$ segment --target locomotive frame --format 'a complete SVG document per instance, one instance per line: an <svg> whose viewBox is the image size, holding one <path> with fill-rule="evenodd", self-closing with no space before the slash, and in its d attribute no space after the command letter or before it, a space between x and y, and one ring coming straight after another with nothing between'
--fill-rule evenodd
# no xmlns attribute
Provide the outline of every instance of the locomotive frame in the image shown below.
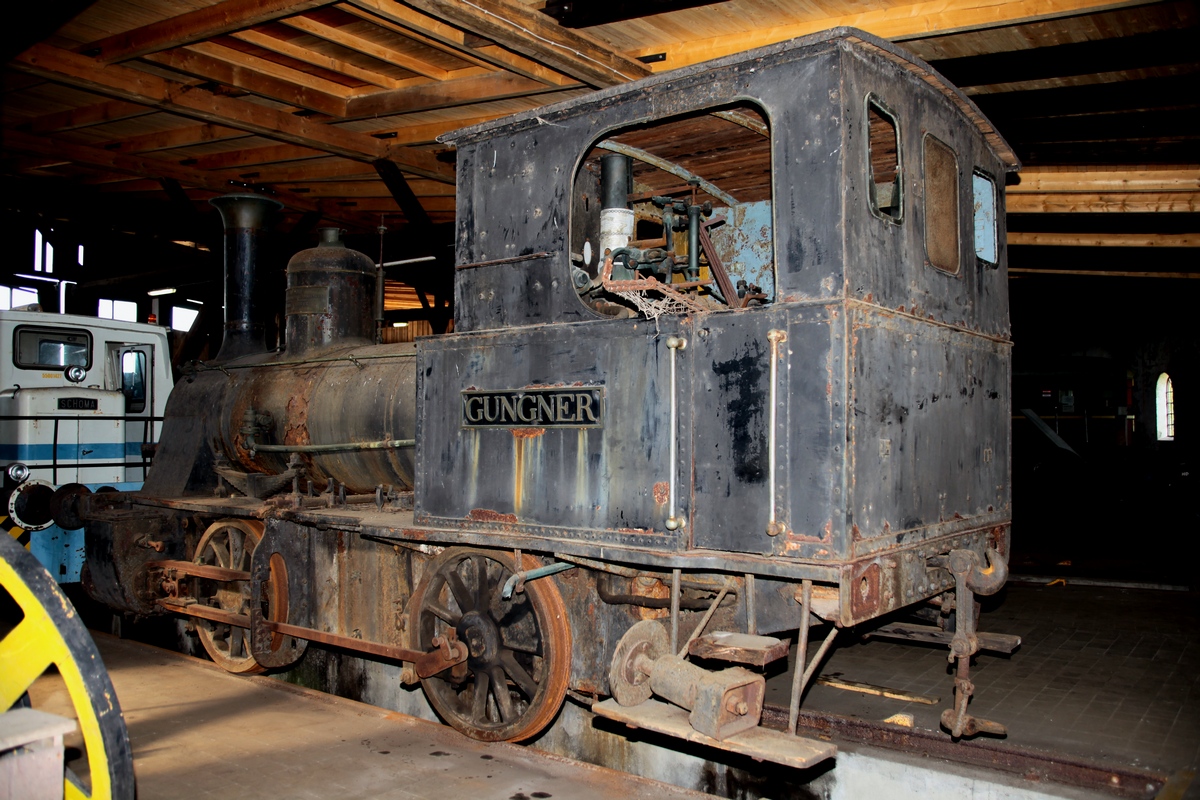
<svg viewBox="0 0 1200 800"><path fill-rule="evenodd" d="M958 626L931 631L957 661L956 700L942 721L955 738L1004 728L968 714L970 658L980 649L974 593L994 593L1004 583L1010 534L1008 321L1002 178L1019 163L972 103L923 63L863 31L838 29L614 88L444 136L458 151L455 333L398 346L372 343L374 267L332 239L289 264L287 352L265 352L253 279L236 265L254 250L264 199L227 200L227 281L232 316L222 353L176 388L150 477L141 493L85 498L90 591L102 602L140 614L175 612L195 619L205 647L227 670L256 671L295 663L309 640L403 663L441 718L476 739L529 739L551 723L569 691L603 717L802 767L833 755L833 746L793 736L800 696L838 631L932 599ZM762 666L786 654L792 631L798 636L790 737L757 728L763 697ZM808 659L809 630L830 627L819 652Z"/></svg>

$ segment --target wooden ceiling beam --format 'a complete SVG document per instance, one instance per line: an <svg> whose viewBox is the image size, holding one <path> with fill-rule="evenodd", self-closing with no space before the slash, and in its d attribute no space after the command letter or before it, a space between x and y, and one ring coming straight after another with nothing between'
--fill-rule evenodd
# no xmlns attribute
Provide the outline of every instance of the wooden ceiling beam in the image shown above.
<svg viewBox="0 0 1200 800"><path fill-rule="evenodd" d="M936 69L952 83L960 88L996 85L1011 85L1029 82L1094 74L1112 73L1195 62L1195 28L1162 30L1134 35L1067 43L1029 49L968 56L931 62Z"/></svg>
<svg viewBox="0 0 1200 800"><path fill-rule="evenodd" d="M407 4L431 18L442 20L467 31L484 37L550 68L594 87L617 85L649 75L651 71L639 62L613 50L606 44L589 35L561 27L556 21L534 9L511 0L478 0L468 3L451 0L410 0ZM414 24L412 10L392 0L349 0L353 6L405 26Z"/></svg>
<svg viewBox="0 0 1200 800"><path fill-rule="evenodd" d="M193 145L248 137L244 131L214 124L205 123L168 130L121 138L101 145L104 149L127 153L150 152L173 149Z"/></svg>
<svg viewBox="0 0 1200 800"><path fill-rule="evenodd" d="M444 80L451 76L449 71L404 54L392 49L305 16L299 15L282 21L283 24L327 41L431 79Z"/></svg>
<svg viewBox="0 0 1200 800"><path fill-rule="evenodd" d="M1069 192L1055 193L1031 193L1011 194L1006 199L1007 214L1118 213L1200 213L1200 191L1187 192L1152 192L1096 193Z"/></svg>
<svg viewBox="0 0 1200 800"><path fill-rule="evenodd" d="M325 152L309 147L285 144L276 144L198 156L187 159L184 163L197 169L218 170L305 160L327 156Z"/></svg>
<svg viewBox="0 0 1200 800"><path fill-rule="evenodd" d="M503 72L496 72L481 76L428 83L395 90L379 92L347 99L346 119L359 119L403 114L444 108L474 103L562 91L566 87L550 86L538 81Z"/></svg>
<svg viewBox="0 0 1200 800"><path fill-rule="evenodd" d="M1195 248L1200 246L1200 234L1082 233L1061 233L1015 232L1010 231L1007 235L1008 245L1027 246L1113 247Z"/></svg>
<svg viewBox="0 0 1200 800"><path fill-rule="evenodd" d="M411 125L391 126L372 132L372 134L387 134L392 137L385 140L392 146L401 146L431 144L435 143L438 136L451 131L496 119L506 115L498 113L459 119Z"/></svg>
<svg viewBox="0 0 1200 800"><path fill-rule="evenodd" d="M309 86L296 84L258 71L252 68L212 57L208 54L186 48L145 56L146 60L186 75L230 86L295 107L308 109L336 118L344 115L346 99L314 89Z"/></svg>
<svg viewBox="0 0 1200 800"><path fill-rule="evenodd" d="M329 0L226 0L218 3L89 43L78 48L78 52L94 57L106 64L130 59L210 38L329 4Z"/></svg>
<svg viewBox="0 0 1200 800"><path fill-rule="evenodd" d="M229 170L225 173L228 177L258 183L270 184L291 183L307 183L332 178L345 178L360 177L371 180L376 174L376 170L371 164L341 159L321 159L316 162L310 160L298 163L256 167L245 167Z"/></svg>
<svg viewBox="0 0 1200 800"><path fill-rule="evenodd" d="M437 180L453 182L453 167L441 162L431 153L389 147L382 141L370 136L310 121L250 102L218 96L200 88L181 84L123 66L100 67L93 59L42 44L29 49L11 63L19 69L80 88L159 108L215 124L236 128L283 142L312 148L351 159L372 161L383 156L395 161L406 171Z"/></svg>
<svg viewBox="0 0 1200 800"><path fill-rule="evenodd" d="M1006 187L1006 193L1009 198L1022 194L1064 193L1069 192L1092 194L1122 192L1200 192L1200 164L1134 168L1108 169L1094 167L1039 167L1025 168L1019 173L1020 183Z"/></svg>
<svg viewBox="0 0 1200 800"><path fill-rule="evenodd" d="M35 133L52 133L71 130L128 119L155 113L154 109L139 104L116 100L110 100L104 102L45 115L26 121L19 126L23 129Z"/></svg>
<svg viewBox="0 0 1200 800"><path fill-rule="evenodd" d="M528 78L560 86L577 83L573 77L547 67L521 55L504 49L487 40L482 44L473 43L470 36L461 30L396 3L387 5L388 17L380 16L364 8L344 3L337 6L339 10L365 20L430 47L452 55L474 65L488 69L503 69ZM461 76L462 70L455 70L456 75Z"/></svg>
<svg viewBox="0 0 1200 800"><path fill-rule="evenodd" d="M909 5L880 8L860 13L804 20L786 25L769 27L678 43L640 48L628 54L634 57L665 53L665 59L652 65L655 71L665 71L840 26L858 27L883 38L899 41L1009 26L1148 4L1152 0L1010 0L998 3L993 0L933 0Z"/></svg>
<svg viewBox="0 0 1200 800"><path fill-rule="evenodd" d="M400 80L392 78L373 70L364 68L346 61L312 50L255 30L248 30L230 34L233 38L327 70L346 75L381 88L389 89L400 88L404 83Z"/></svg>

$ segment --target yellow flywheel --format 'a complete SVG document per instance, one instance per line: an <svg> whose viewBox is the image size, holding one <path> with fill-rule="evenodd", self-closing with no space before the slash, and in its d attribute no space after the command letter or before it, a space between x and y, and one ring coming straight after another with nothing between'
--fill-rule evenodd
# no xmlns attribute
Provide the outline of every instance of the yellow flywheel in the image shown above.
<svg viewBox="0 0 1200 800"><path fill-rule="evenodd" d="M113 687L94 643L69 600L60 591L57 584L37 559L9 536L0 536L0 585L20 609L21 619L9 630L0 630L0 713L21 700L32 685L48 668L55 667L68 691L83 738L90 778L90 790L84 787L69 768L64 777L64 797L100 800L134 798L135 790L131 750L125 723Z"/></svg>

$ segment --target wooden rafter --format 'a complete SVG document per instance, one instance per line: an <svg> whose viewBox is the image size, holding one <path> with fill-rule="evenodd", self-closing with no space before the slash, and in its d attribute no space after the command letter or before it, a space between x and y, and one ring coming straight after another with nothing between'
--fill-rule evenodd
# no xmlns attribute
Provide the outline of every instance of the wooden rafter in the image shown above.
<svg viewBox="0 0 1200 800"><path fill-rule="evenodd" d="M1071 213L1200 213L1200 191L1187 192L1134 192L1112 193L1058 192L1009 194L1006 203L1008 214L1043 213L1058 214Z"/></svg>
<svg viewBox="0 0 1200 800"><path fill-rule="evenodd" d="M345 119L357 119L400 114L444 108L478 102L556 92L570 87L549 86L541 82L503 72L495 72L488 75L422 84L390 91L383 91L351 98L347 102Z"/></svg>
<svg viewBox="0 0 1200 800"><path fill-rule="evenodd" d="M418 43L451 55L476 66L491 69L504 69L524 77L560 86L576 83L574 78L518 54L496 46L488 40L472 41L473 35L398 3L375 4L380 13L374 13L367 7L362 8L345 3L337 6L339 10L406 37Z"/></svg>
<svg viewBox="0 0 1200 800"><path fill-rule="evenodd" d="M318 67L343 74L382 88L392 89L404 86L404 81L390 77L374 70L361 67L351 63L255 30L248 30L231 34L232 37L245 42Z"/></svg>
<svg viewBox="0 0 1200 800"><path fill-rule="evenodd" d="M79 48L80 52L96 57L103 63L113 63L188 44L329 4L329 0L226 0L222 2L92 42Z"/></svg>
<svg viewBox="0 0 1200 800"><path fill-rule="evenodd" d="M66 131L138 117L153 113L153 109L138 104L117 100L111 100L42 116L23 122L23 128L35 133L50 133Z"/></svg>
<svg viewBox="0 0 1200 800"><path fill-rule="evenodd" d="M147 60L187 75L213 81L300 108L310 109L334 117L340 117L345 111L345 98L314 89L309 85L299 85L248 67L211 57L203 53L184 48L146 56Z"/></svg>
<svg viewBox="0 0 1200 800"><path fill-rule="evenodd" d="M1058 233L1016 232L1010 231L1007 235L1008 245L1091 247L1144 247L1167 248L1187 248L1200 247L1200 235L1194 234L1076 233Z"/></svg>
<svg viewBox="0 0 1200 800"><path fill-rule="evenodd" d="M18 132L8 132L5 138L6 147L22 152L65 157L78 164L155 180L170 179L193 186L223 193L233 188L226 177L189 169L169 160L156 157L129 155L63 141L54 137L34 136ZM281 191L277 198L293 209L328 212L320 203L303 196Z"/></svg>
<svg viewBox="0 0 1200 800"><path fill-rule="evenodd" d="M933 0L904 6L891 6L847 15L808 19L785 25L769 27L661 46L649 46L629 52L634 57L663 53L666 57L653 65L656 71L668 70L840 26L857 27L884 38L896 41L1007 26L1148 4L1149 0L1014 0L998 3L993 0Z"/></svg>
<svg viewBox="0 0 1200 800"><path fill-rule="evenodd" d="M166 150L203 143L221 141L247 136L246 132L233 128L206 123L197 125L189 125L179 128L120 138L103 144L103 148L119 152L133 153Z"/></svg>
<svg viewBox="0 0 1200 800"><path fill-rule="evenodd" d="M339 28L328 25L306 16L301 15L282 20L283 24L309 34L392 65L397 66L424 77L439 80L444 80L451 76L450 71L435 66L421 60L347 32Z"/></svg>
<svg viewBox="0 0 1200 800"><path fill-rule="evenodd" d="M408 172L453 183L453 170L428 153L413 151L398 153L383 142L370 136L327 126L246 101L222 97L203 89L173 82L131 68L114 65L102 67L92 59L43 44L30 49L12 63L20 69L70 85L140 103L212 123L236 128L288 143L308 147L355 160L373 161L382 157L391 158Z"/></svg>
<svg viewBox="0 0 1200 800"><path fill-rule="evenodd" d="M1022 170L1019 184L1006 187L1006 194L1010 197L1021 194L1078 192L1083 193L1146 192L1200 192L1200 165L1167 165L1155 167L1134 167L1122 169L1107 169L1096 167L1033 167Z"/></svg>
<svg viewBox="0 0 1200 800"><path fill-rule="evenodd" d="M589 85L599 87L616 85L649 75L651 71L639 62L615 51L594 37L564 28L546 15L511 0L478 0L468 3L451 0L412 0L408 4L429 17L446 21L467 31L482 36ZM412 11L391 0L351 0L352 5L402 25L413 25Z"/></svg>

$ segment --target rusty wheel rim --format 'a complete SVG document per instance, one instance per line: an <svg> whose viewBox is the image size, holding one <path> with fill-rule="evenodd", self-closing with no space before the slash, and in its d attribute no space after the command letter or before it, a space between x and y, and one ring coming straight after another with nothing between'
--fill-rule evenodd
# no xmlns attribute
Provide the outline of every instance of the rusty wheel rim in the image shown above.
<svg viewBox="0 0 1200 800"><path fill-rule="evenodd" d="M226 519L212 524L201 537L195 552L194 563L250 572L253 552L263 535L263 524L256 520ZM201 644L214 662L230 673L247 674L261 672L265 669L256 661L250 651L249 629L196 618L195 625ZM196 602L236 614L249 615L251 599L251 581L220 582L198 578L195 583Z"/></svg>
<svg viewBox="0 0 1200 800"><path fill-rule="evenodd" d="M570 671L571 637L562 597L552 579L544 578L531 582L509 600L500 598L501 587L516 570L514 557L507 553L456 548L443 552L429 566L417 592L412 621L419 649L432 650L434 637L452 636L468 645L468 661L421 682L432 707L447 723L471 738L487 741L518 741L533 737L552 722L565 697ZM534 558L524 557L522 569L531 569L539 565Z"/></svg>

